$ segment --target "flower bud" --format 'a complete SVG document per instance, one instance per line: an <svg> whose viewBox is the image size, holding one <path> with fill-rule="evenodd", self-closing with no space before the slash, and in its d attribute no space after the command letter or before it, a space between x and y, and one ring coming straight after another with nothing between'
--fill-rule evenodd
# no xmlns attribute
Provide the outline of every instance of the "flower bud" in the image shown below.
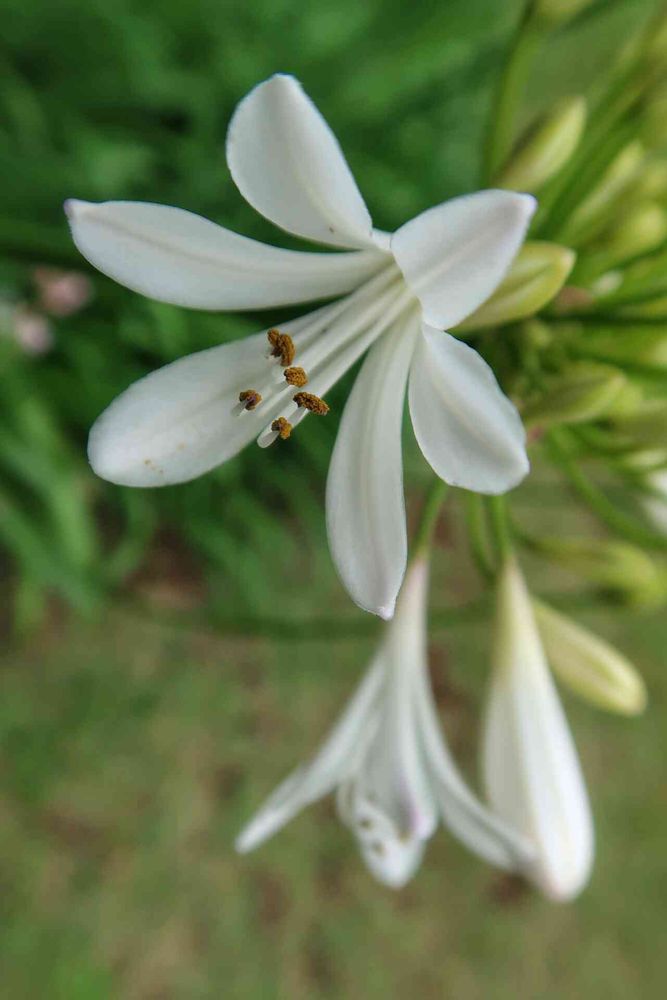
<svg viewBox="0 0 667 1000"><path fill-rule="evenodd" d="M456 329L473 330L483 327L512 322L535 314L558 293L572 269L576 258L574 252L558 244L539 241L532 241L524 244L514 261L508 274L492 296Z"/></svg>
<svg viewBox="0 0 667 1000"><path fill-rule="evenodd" d="M574 244L588 239L595 234L614 204L634 182L639 172L645 157L645 150L643 144L637 140L626 146L620 151L604 173L598 183L573 213L565 229L563 237L568 244Z"/></svg>
<svg viewBox="0 0 667 1000"><path fill-rule="evenodd" d="M614 367L595 363L581 362L573 365L563 373L551 378L539 396L527 403L521 412L525 423L544 426L566 423L576 423L595 419L607 411L626 383L626 376Z"/></svg>
<svg viewBox="0 0 667 1000"><path fill-rule="evenodd" d="M607 267L612 267L657 248L667 238L667 212L656 202L645 202L634 207L622 221L610 231L604 246L603 253Z"/></svg>
<svg viewBox="0 0 667 1000"><path fill-rule="evenodd" d="M537 0L535 7L535 15L554 25L562 23L570 20L591 4L592 0Z"/></svg>
<svg viewBox="0 0 667 1000"><path fill-rule="evenodd" d="M607 642L569 618L537 600L532 601L540 634L549 663L559 680L581 697L600 708L626 715L637 715L644 710L648 698L643 680L632 664L619 652Z"/></svg>
<svg viewBox="0 0 667 1000"><path fill-rule="evenodd" d="M574 573L583 577L604 590L610 591L631 604L647 606L658 606L665 596L665 581L663 572L645 551L629 543L612 539L588 538L565 538L541 536L533 542L540 553Z"/></svg>
<svg viewBox="0 0 667 1000"><path fill-rule="evenodd" d="M560 102L554 110L539 121L523 138L496 181L497 187L518 191L535 193L567 163L581 140L586 120L586 103L583 97L573 97Z"/></svg>
<svg viewBox="0 0 667 1000"><path fill-rule="evenodd" d="M661 534L667 535L667 469L663 468L648 474L646 478L646 486L648 491L642 498L643 508L647 516Z"/></svg>
<svg viewBox="0 0 667 1000"><path fill-rule="evenodd" d="M614 423L615 429L643 449L663 446L667 440L667 402L657 399L645 400L633 413L615 418Z"/></svg>

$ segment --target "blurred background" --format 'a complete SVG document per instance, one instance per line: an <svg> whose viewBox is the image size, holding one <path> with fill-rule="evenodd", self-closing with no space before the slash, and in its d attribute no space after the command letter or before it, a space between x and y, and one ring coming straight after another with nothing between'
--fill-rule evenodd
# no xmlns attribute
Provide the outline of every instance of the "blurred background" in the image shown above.
<svg viewBox="0 0 667 1000"><path fill-rule="evenodd" d="M667 625L662 614L590 608L580 616L631 654L647 679L652 704L643 719L625 721L566 700L595 807L599 846L593 882L577 903L559 907L484 867L443 833L434 838L416 881L396 895L372 883L328 801L312 809L256 854L239 859L232 850L234 834L277 781L317 745L372 652L377 623L353 608L334 575L323 534L323 486L337 421L306 421L293 440L265 452L252 447L200 481L151 493L117 488L93 478L85 458L86 431L109 401L138 376L172 359L266 326L265 317L191 313L143 299L90 270L72 246L62 213L63 199L141 199L177 205L269 242L291 244L241 202L224 164L224 138L231 111L251 86L278 70L298 75L337 133L378 226L390 230L426 207L479 185L482 137L500 61L521 7L517 0L447 0L443 2L254 0L246 5L219 0L0 0L0 667L2 671L0 837L2 996L20 998L163 1000L214 997L662 997L667 966L660 940L667 896L663 746ZM461 545L456 501L439 529L433 600L432 659L437 696L454 751L472 776L489 645L489 612ZM525 118L560 96L587 90L654 5L648 0L606 0L553 34L526 93ZM536 527L566 516L569 496L539 468L517 497L517 507ZM409 513L419 509L427 472L406 433ZM348 381L329 400L338 413Z"/></svg>

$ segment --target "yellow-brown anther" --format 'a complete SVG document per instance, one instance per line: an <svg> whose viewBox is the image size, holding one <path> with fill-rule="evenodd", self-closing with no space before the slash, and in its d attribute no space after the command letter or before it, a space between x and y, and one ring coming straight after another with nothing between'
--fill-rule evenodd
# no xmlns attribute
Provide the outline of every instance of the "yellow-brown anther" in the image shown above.
<svg viewBox="0 0 667 1000"><path fill-rule="evenodd" d="M300 367L290 367L285 369L284 375L287 382L292 385L299 387L304 386L308 381L308 377L304 369Z"/></svg>
<svg viewBox="0 0 667 1000"><path fill-rule="evenodd" d="M245 404L245 409L250 411L255 409L262 400L262 395L252 388L244 391L239 394L239 401Z"/></svg>
<svg viewBox="0 0 667 1000"><path fill-rule="evenodd" d="M296 353L294 344L289 334L285 334L274 328L268 330L267 337L272 348L271 356L279 358L281 366L286 367L290 366L294 359Z"/></svg>
<svg viewBox="0 0 667 1000"><path fill-rule="evenodd" d="M292 397L299 407L303 407L316 414L324 415L329 412L329 407L324 400L313 394L306 392L298 392Z"/></svg>
<svg viewBox="0 0 667 1000"><path fill-rule="evenodd" d="M271 426L271 430L277 433L282 440L286 440L291 436L292 426L284 417L279 417L272 422Z"/></svg>

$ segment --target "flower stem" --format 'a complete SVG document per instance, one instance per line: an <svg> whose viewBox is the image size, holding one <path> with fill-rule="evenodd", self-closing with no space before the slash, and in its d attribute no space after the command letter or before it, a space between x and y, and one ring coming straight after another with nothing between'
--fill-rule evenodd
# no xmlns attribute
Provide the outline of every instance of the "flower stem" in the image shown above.
<svg viewBox="0 0 667 1000"><path fill-rule="evenodd" d="M447 484L438 478L433 481L425 499L419 523L413 544L413 552L415 557L428 554L431 545L433 534L443 502L447 492Z"/></svg>
<svg viewBox="0 0 667 1000"><path fill-rule="evenodd" d="M645 527L631 516L618 509L605 495L581 470L576 462L572 459L568 446L568 436L560 429L552 429L548 435L547 444L552 457L560 467L573 489L605 525L625 539L650 550L666 551L667 547L667 538Z"/></svg>
<svg viewBox="0 0 667 1000"><path fill-rule="evenodd" d="M483 157L483 185L492 183L505 161L510 150L514 133L515 114L531 68L537 48L543 38L543 29L533 16L533 0L527 0L508 51L491 109Z"/></svg>
<svg viewBox="0 0 667 1000"><path fill-rule="evenodd" d="M488 498L491 524L498 554L498 566L502 565L512 553L512 536L506 500L504 496L493 496Z"/></svg>
<svg viewBox="0 0 667 1000"><path fill-rule="evenodd" d="M482 578L488 582L492 582L495 576L495 569L492 557L489 551L489 541L486 521L484 500L480 494L471 493L466 496L466 521L470 551L476 566Z"/></svg>

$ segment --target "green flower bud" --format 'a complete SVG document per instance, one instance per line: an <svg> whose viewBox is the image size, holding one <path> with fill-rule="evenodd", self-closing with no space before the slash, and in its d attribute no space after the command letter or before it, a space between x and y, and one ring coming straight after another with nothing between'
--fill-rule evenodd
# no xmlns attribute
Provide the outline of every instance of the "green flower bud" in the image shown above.
<svg viewBox="0 0 667 1000"><path fill-rule="evenodd" d="M533 544L540 553L572 572L583 577L603 590L612 592L629 603L644 606L657 606L664 600L666 592L666 582L664 572L645 551L629 543L612 539L588 538L567 539L541 536L533 540Z"/></svg>
<svg viewBox="0 0 667 1000"><path fill-rule="evenodd" d="M637 180L634 194L642 199L658 199L667 196L667 162L660 160L654 160L646 165ZM667 117L667 100L663 109Z"/></svg>
<svg viewBox="0 0 667 1000"><path fill-rule="evenodd" d="M667 237L667 212L656 202L646 202L637 206L610 232L603 251L607 267L612 267L657 248Z"/></svg>
<svg viewBox="0 0 667 1000"><path fill-rule="evenodd" d="M647 695L643 680L634 666L618 651L604 640L569 618L537 600L532 600L540 634L549 663L557 677L575 693L600 708L626 715L639 715L646 707Z"/></svg>
<svg viewBox="0 0 667 1000"><path fill-rule="evenodd" d="M565 229L564 239L569 245L587 240L599 230L617 201L621 198L635 181L639 173L645 158L645 149L642 143L637 140L624 147L617 155L607 169L598 183L573 213Z"/></svg>
<svg viewBox="0 0 667 1000"><path fill-rule="evenodd" d="M488 326L511 322L534 315L559 292L573 267L576 257L573 251L554 243L532 241L524 244L514 261L506 277L493 295L456 329L473 330Z"/></svg>
<svg viewBox="0 0 667 1000"><path fill-rule="evenodd" d="M616 430L642 450L654 448L661 448L667 440L667 401L652 399L643 402L634 412L615 418L614 423Z"/></svg>
<svg viewBox="0 0 667 1000"><path fill-rule="evenodd" d="M546 426L568 423L576 423L594 419L606 413L626 383L626 378L622 372L612 366L590 362L581 362L573 365L564 372L549 379L539 396L527 402L522 411L522 416L526 424Z"/></svg>
<svg viewBox="0 0 667 1000"><path fill-rule="evenodd" d="M622 366L626 364L641 364L667 368L667 325L665 329L638 326L625 328L621 332L618 328L591 332L587 340L587 345L598 355L604 355L608 362ZM663 309L667 316L667 298ZM640 394L638 398L641 402L644 396Z"/></svg>
<svg viewBox="0 0 667 1000"><path fill-rule="evenodd" d="M586 120L586 101L581 97L573 97L560 102L555 109L528 131L496 181L498 187L517 191L536 192L567 163L581 140Z"/></svg>
<svg viewBox="0 0 667 1000"><path fill-rule="evenodd" d="M535 15L553 24L559 24L570 20L584 9L591 4L592 0L537 0L535 7Z"/></svg>

